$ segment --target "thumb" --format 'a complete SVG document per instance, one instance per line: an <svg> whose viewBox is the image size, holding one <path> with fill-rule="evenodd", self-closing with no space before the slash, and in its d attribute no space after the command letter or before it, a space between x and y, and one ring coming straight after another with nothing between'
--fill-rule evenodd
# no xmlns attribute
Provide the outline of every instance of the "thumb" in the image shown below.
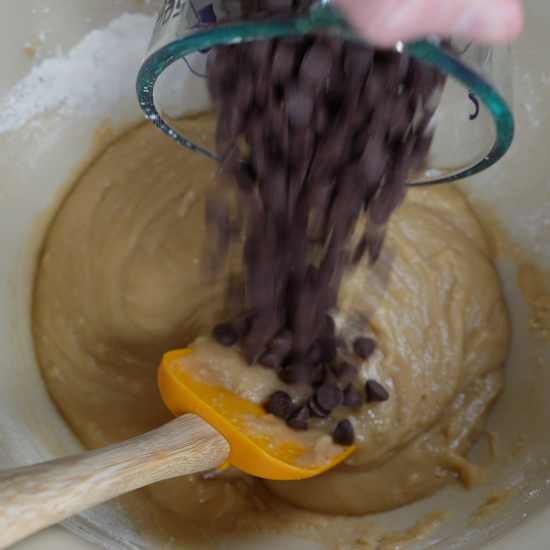
<svg viewBox="0 0 550 550"><path fill-rule="evenodd" d="M337 0L339 7L359 33L368 41L377 46L390 46L399 40L406 41L421 38L431 34L443 36L456 35L480 41L498 43L510 41L518 35L522 27L524 18L521 0Z"/></svg>

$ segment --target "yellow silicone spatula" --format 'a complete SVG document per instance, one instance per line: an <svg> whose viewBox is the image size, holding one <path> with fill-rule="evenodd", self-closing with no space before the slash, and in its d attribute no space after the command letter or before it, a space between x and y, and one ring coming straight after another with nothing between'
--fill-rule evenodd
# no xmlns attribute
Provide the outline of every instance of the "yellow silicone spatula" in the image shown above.
<svg viewBox="0 0 550 550"><path fill-rule="evenodd" d="M271 418L272 422L279 422L277 443L259 429L254 431L245 428L250 423L245 420L252 416L260 419L268 414L265 408L222 387L204 384L193 377L192 370L177 368L182 360L193 363L193 349L188 348L169 352L165 355L159 368L158 383L161 395L165 403L175 416L191 413L200 416L221 434L230 444L230 453L227 461L220 465L222 469L232 465L250 474L267 479L286 480L302 479L314 476L331 468L346 458L354 450L354 446L344 447L334 444L334 451L327 460L326 455L316 455L314 448L318 442L310 437L300 437L300 433L286 426L283 420Z"/></svg>
<svg viewBox="0 0 550 550"><path fill-rule="evenodd" d="M180 361L193 361L193 349L167 352L159 368L159 385L162 396L169 408L178 418L157 429L132 439L104 448L16 469L0 471L0 550L24 537L88 508L130 491L165 479L233 465L248 473L268 479L291 480L311 477L332 467L348 456L355 447L342 447L332 443L327 434L316 437L312 430L306 435L293 430L271 415L261 406L221 387L210 386L198 381L188 372L173 367ZM262 426L262 421L268 419L264 426L276 428L276 440L260 430L250 431L250 425ZM317 452L319 445L330 453Z"/></svg>

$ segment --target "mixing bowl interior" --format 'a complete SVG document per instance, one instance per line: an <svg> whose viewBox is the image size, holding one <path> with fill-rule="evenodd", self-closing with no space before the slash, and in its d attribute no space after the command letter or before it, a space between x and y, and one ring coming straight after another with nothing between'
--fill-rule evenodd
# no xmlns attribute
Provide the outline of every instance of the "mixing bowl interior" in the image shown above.
<svg viewBox="0 0 550 550"><path fill-rule="evenodd" d="M45 230L75 178L104 146L142 118L134 93L135 76L153 27L157 2L105 2L105 9L98 10L79 0L70 10L62 0L51 0L39 8L51 8L37 19L28 17L34 4L31 0L0 8L0 43L6 53L16 44L21 54L3 56L0 63L6 78L0 86L0 202L0 349L0 467L8 468L40 461L83 450L47 394L34 354L31 327L32 290L35 265ZM545 212L550 201L550 159L545 147L550 141L550 70L545 54L550 42L550 5L539 0L527 1L527 29L514 47L513 67L517 132L511 152L492 169L470 181L459 183L500 251L496 261L512 320L513 340L505 367L506 385L488 421L488 430L471 451L472 459L491 464L485 485L468 491L455 484L433 496L377 518L391 530L410 526L430 510L450 510L453 515L428 538L412 548L512 550L520 546L528 550L546 548L550 529L550 425L547 420L550 410L550 343L543 327L533 327L534 310L527 304L516 281L519 269L530 263L545 273L550 267L550 216ZM65 522L67 528L85 538L109 549L158 548L167 543L148 536L121 500L101 505ZM227 543L234 548L307 548L309 544L297 539L258 536ZM507 486L510 497L499 509L473 526L470 514L484 503L487 493ZM43 27L52 29L43 42L44 51L34 61L23 56L24 43ZM58 58L47 61L41 58L59 41ZM106 25L99 40L93 29Z"/></svg>

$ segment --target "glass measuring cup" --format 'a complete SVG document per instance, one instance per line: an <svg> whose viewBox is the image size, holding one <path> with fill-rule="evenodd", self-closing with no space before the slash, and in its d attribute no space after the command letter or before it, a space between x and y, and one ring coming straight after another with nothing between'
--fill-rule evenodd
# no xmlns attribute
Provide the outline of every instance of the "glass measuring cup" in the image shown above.
<svg viewBox="0 0 550 550"><path fill-rule="evenodd" d="M360 40L330 0L320 0L305 13L293 16L262 18L262 12L253 10L246 4L246 17L241 9L245 2L240 0L164 0L151 40L137 78L137 95L144 114L161 130L180 143L218 160L214 142L215 120L213 115L208 132L194 123L193 116L212 109L206 85L207 61L213 46L255 39L319 33L350 40ZM435 134L428 158L428 166L421 173L411 174L409 185L433 184L457 180L483 171L499 160L511 146L514 130L509 52L508 46L483 45L454 38L445 42L434 38L396 45L396 50L410 54L448 75L441 102L434 115Z"/></svg>

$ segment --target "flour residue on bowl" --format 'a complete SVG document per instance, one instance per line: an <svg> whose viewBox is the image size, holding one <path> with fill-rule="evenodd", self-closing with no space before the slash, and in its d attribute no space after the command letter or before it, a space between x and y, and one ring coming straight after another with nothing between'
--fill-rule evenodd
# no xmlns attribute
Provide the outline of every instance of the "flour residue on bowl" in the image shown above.
<svg viewBox="0 0 550 550"><path fill-rule="evenodd" d="M138 13L124 14L101 29L94 30L89 33L65 55L46 59L10 90L0 107L0 133L19 130L35 120L40 115L54 111L65 117L78 115L84 113L89 116L116 102L117 98L133 94L133 84L145 51L147 38L151 35L155 18Z"/></svg>

